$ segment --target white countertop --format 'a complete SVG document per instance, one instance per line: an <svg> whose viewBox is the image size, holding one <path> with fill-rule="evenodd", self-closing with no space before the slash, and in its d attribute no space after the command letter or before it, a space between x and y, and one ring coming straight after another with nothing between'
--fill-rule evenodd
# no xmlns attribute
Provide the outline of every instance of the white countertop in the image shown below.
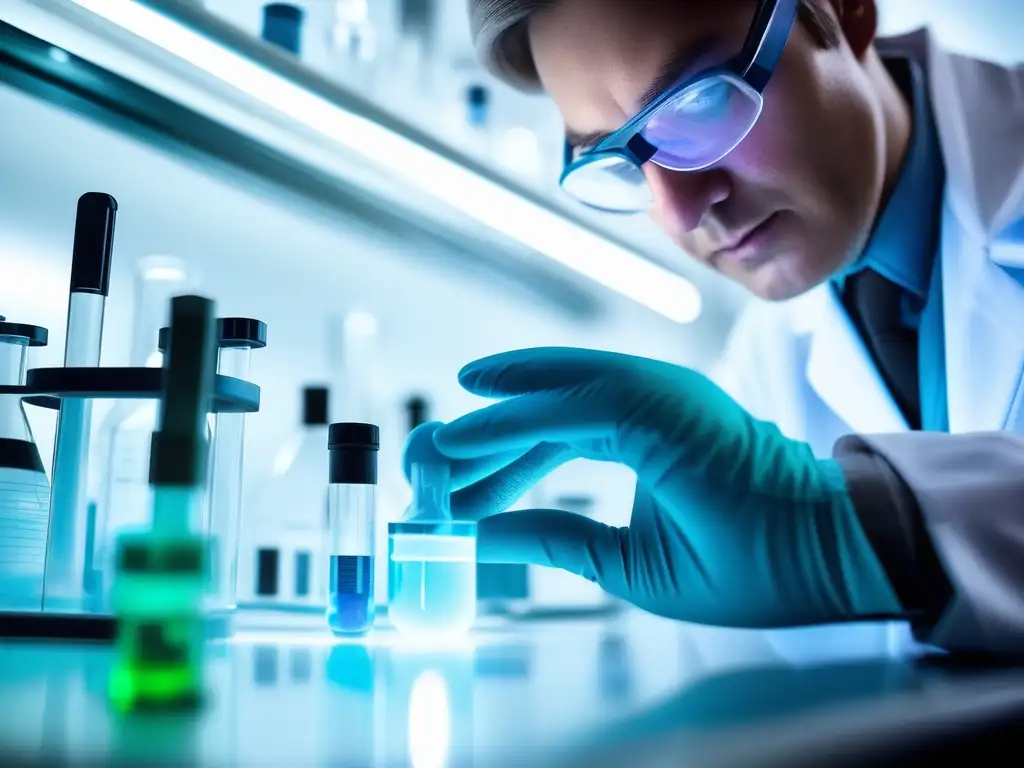
<svg viewBox="0 0 1024 768"><path fill-rule="evenodd" d="M842 661L891 666L901 653L893 626L861 625L766 633L694 627L628 611L610 619L481 625L459 646L426 648L380 628L361 642L338 642L317 622L267 614L250 614L232 642L210 645L207 666L209 702L196 717L118 717L107 704L107 681L112 653L110 646L0 642L0 745L4 753L52 764L64 760L76 765L122 759L127 763L277 766L392 766L530 765L559 760L580 750L673 726L678 714L662 706L704 682L745 669L792 670ZM750 717L764 717L764 706L733 689L720 722L743 718L749 703Z"/></svg>

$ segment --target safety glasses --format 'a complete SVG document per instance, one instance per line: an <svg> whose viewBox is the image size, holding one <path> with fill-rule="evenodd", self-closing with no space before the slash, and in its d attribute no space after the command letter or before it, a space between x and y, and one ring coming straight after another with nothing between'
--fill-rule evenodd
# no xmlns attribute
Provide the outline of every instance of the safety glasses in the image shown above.
<svg viewBox="0 0 1024 768"><path fill-rule="evenodd" d="M652 204L652 194L641 167L649 161L668 170L686 172L702 170L722 160L744 140L756 123L763 106L763 93L783 51L796 16L798 0L760 0L741 52L723 67L707 70L684 80L662 93L618 130L574 158L574 148L566 141L565 166L559 184L571 197L592 208L610 213L639 213Z"/></svg>

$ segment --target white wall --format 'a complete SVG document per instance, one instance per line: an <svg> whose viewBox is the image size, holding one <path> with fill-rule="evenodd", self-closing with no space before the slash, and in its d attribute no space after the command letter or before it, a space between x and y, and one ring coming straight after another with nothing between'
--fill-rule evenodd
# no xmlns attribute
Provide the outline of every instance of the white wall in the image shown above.
<svg viewBox="0 0 1024 768"><path fill-rule="evenodd" d="M879 0L880 24L884 34L898 33L926 25L932 29L943 45L955 51L1005 63L1014 63L1024 60L1024 46L1020 32L1024 27L1024 3L1019 0Z"/></svg>

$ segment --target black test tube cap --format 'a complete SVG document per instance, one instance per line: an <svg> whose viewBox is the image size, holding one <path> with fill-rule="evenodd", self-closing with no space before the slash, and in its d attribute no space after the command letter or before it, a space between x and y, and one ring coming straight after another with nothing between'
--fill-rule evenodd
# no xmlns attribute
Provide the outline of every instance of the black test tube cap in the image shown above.
<svg viewBox="0 0 1024 768"><path fill-rule="evenodd" d="M267 342L267 327L265 323L257 319L236 317L226 317L217 319L217 343L219 348L241 348L260 349L265 347ZM158 350L162 353L166 353L169 345L170 335L170 327L162 327L158 333Z"/></svg>
<svg viewBox="0 0 1024 768"><path fill-rule="evenodd" d="M308 426L320 426L327 425L329 420L328 415L329 391L328 387L322 386L308 386L303 389L303 425Z"/></svg>
<svg viewBox="0 0 1024 768"><path fill-rule="evenodd" d="M241 348L260 349L266 347L267 341L267 327L265 323L254 318L226 317L217 320L218 344L220 348Z"/></svg>
<svg viewBox="0 0 1024 768"><path fill-rule="evenodd" d="M176 296L171 301L171 316L170 347L165 365L160 429L153 434L150 473L150 482L155 485L200 486L206 479L206 421L209 410L216 364L214 302L198 296Z"/></svg>
<svg viewBox="0 0 1024 768"><path fill-rule="evenodd" d="M352 484L375 485L377 481L377 456L379 449L379 428L375 425L363 423L336 423L329 426L328 438L329 460L329 483L334 484Z"/></svg>
<svg viewBox="0 0 1024 768"><path fill-rule="evenodd" d="M91 192L83 195L78 200L71 273L71 293L89 293L108 296L115 223L118 205L114 197L104 193Z"/></svg>

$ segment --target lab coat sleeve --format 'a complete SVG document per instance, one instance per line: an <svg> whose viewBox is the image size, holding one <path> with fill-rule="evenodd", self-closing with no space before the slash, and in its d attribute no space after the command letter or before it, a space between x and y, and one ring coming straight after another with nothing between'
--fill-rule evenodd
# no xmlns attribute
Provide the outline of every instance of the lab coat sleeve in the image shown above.
<svg viewBox="0 0 1024 768"><path fill-rule="evenodd" d="M919 640L958 653L1024 656L1024 438L1009 432L958 434L912 432L887 435L845 437L835 445L835 458L846 470L855 504L861 496L860 514L869 537L891 514L912 521L916 519L925 534L914 553L908 544L903 552L918 568L918 592L941 598L937 604L912 606L912 624ZM921 554L921 543L936 556L942 572L925 576L920 570L927 567L927 552ZM865 507L870 482L887 486L889 494L879 493L873 509ZM935 581L948 578L949 594L942 600L942 586ZM913 533L905 530L904 542L915 541ZM887 535L876 530L874 540L884 540Z"/></svg>

